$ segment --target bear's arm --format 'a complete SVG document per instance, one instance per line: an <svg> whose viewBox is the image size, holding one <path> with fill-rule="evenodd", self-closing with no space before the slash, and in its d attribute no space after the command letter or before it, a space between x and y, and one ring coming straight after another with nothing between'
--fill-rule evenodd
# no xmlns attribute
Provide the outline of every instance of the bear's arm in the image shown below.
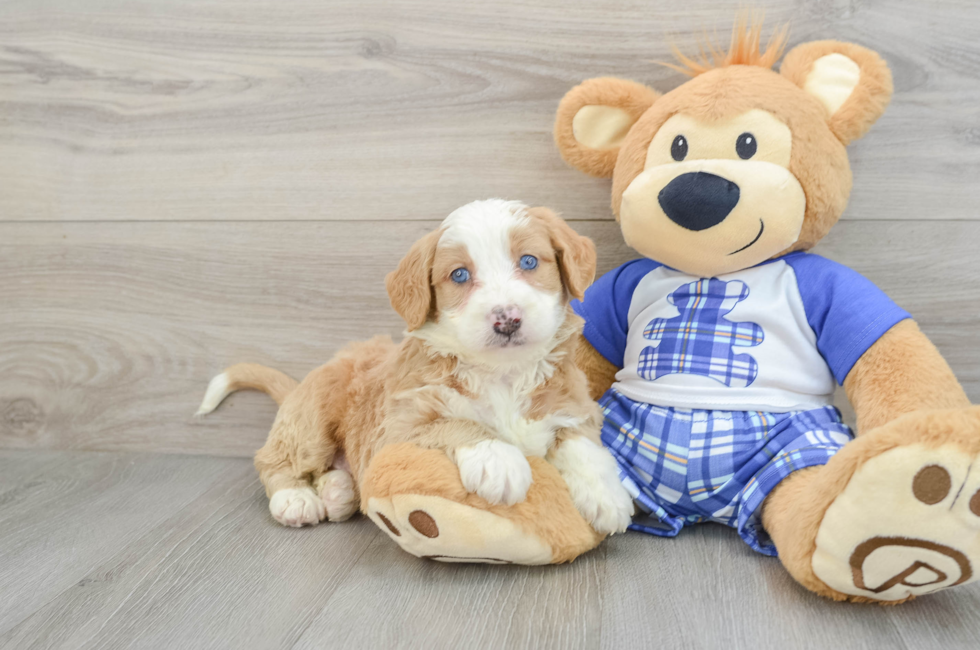
<svg viewBox="0 0 980 650"><path fill-rule="evenodd" d="M619 369L595 349L585 336L579 333L576 351L576 364L585 374L588 380L590 394L593 400L598 400L611 386Z"/></svg>
<svg viewBox="0 0 980 650"><path fill-rule="evenodd" d="M896 324L863 353L847 375L843 384L847 395L857 415L857 426L859 434L880 426L906 413L919 410L968 407L970 402L945 359L912 319L905 319Z"/></svg>

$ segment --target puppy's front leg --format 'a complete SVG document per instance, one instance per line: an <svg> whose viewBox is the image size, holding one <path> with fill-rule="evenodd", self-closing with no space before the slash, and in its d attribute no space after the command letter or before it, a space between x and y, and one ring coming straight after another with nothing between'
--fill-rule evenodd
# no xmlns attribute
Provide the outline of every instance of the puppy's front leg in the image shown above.
<svg viewBox="0 0 980 650"><path fill-rule="evenodd" d="M532 482L531 468L523 452L515 446L495 438L490 430L478 422L462 419L441 419L414 431L413 441L423 446L442 448L457 465L464 488L482 497L492 504L511 505L523 501Z"/></svg>
<svg viewBox="0 0 980 650"><path fill-rule="evenodd" d="M511 505L523 501L532 482L531 468L524 454L514 445L496 439L488 439L471 446L462 447L455 449L454 460L459 468L462 481L467 491L474 492L492 504L500 504Z"/></svg>
<svg viewBox="0 0 980 650"><path fill-rule="evenodd" d="M634 510L632 498L620 481L616 462L608 451L585 436L572 434L559 439L557 444L546 457L559 471L565 480L577 509L597 532L605 534L624 532L630 523Z"/></svg>

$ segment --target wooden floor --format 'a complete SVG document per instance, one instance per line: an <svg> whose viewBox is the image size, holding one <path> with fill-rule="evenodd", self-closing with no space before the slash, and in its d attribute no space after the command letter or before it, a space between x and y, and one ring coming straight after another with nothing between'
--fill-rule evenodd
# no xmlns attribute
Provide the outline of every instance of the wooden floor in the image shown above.
<svg viewBox="0 0 980 650"><path fill-rule="evenodd" d="M857 606L824 601L800 590L776 560L753 553L728 529L711 524L688 530L673 541L632 533L617 537L567 567L516 567L451 565L422 561L404 553L367 519L298 530L281 528L268 517L265 498L247 459L114 452L0 451L0 582L9 596L0 600L0 647L147 648L390 648L774 648L975 648L979 643L980 591L972 586L923 598L901 607Z"/></svg>
<svg viewBox="0 0 980 650"><path fill-rule="evenodd" d="M683 79L654 61L670 59L670 44L694 52L703 30L725 34L740 3L723 1L550 0L470 3L457 0L6 0L0 4L0 647L197 648L359 647L976 648L980 643L980 583L893 608L841 605L817 599L796 586L775 560L752 554L729 529L704 525L670 541L628 533L569 566L544 568L448 566L407 557L365 519L300 531L281 529L270 520L249 456L263 441L275 409L264 395L238 394L207 420L191 418L209 377L233 362L256 360L301 376L350 339L402 330L383 291L383 278L411 243L454 208L476 198L499 196L555 207L598 243L602 272L631 257L608 210L609 182L584 177L562 164L549 135L561 94L586 77L619 74L668 90ZM868 136L850 148L856 184L848 212L818 251L864 272L913 313L950 361L975 402L980 400L980 4L974 0L760 1L770 23L790 22L792 43L821 38L852 40L881 51L893 68L897 89L891 109Z"/></svg>

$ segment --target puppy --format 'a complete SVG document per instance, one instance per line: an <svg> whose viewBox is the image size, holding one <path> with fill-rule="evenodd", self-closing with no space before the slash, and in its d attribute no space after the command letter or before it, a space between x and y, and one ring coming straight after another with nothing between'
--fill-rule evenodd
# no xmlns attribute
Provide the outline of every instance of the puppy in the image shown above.
<svg viewBox="0 0 980 650"><path fill-rule="evenodd" d="M234 366L212 380L199 413L210 413L228 394L243 387L264 390L282 404L266 444L256 453L255 464L270 500L271 515L283 525L296 526L348 519L358 508L357 482L374 454L388 444L404 442L443 450L457 464L464 487L496 505L522 502L533 478L526 456L543 456L560 471L581 514L600 533L622 532L631 521L633 502L620 482L615 461L600 443L601 412L588 394L586 376L575 366L574 344L583 322L569 307L569 299L581 296L595 274L595 247L551 211L500 199L468 203L448 216L438 229L419 240L385 281L391 303L407 324L406 338L398 345L386 336L350 345L299 383L277 371L252 364Z"/></svg>

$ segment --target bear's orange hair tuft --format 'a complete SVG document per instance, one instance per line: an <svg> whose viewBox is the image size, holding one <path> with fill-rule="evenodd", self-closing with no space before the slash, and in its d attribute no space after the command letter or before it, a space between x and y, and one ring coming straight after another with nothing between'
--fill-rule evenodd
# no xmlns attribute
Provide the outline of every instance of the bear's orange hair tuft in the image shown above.
<svg viewBox="0 0 980 650"><path fill-rule="evenodd" d="M772 68L784 53L788 39L788 25L784 25L776 29L767 42L764 51L760 48L763 23L762 18L742 12L738 17L733 28L728 52L721 51L706 34L703 43L699 45L700 54L697 59L686 56L674 45L672 49L679 64L665 63L661 64L689 76L694 77L717 68L735 65L745 65Z"/></svg>

